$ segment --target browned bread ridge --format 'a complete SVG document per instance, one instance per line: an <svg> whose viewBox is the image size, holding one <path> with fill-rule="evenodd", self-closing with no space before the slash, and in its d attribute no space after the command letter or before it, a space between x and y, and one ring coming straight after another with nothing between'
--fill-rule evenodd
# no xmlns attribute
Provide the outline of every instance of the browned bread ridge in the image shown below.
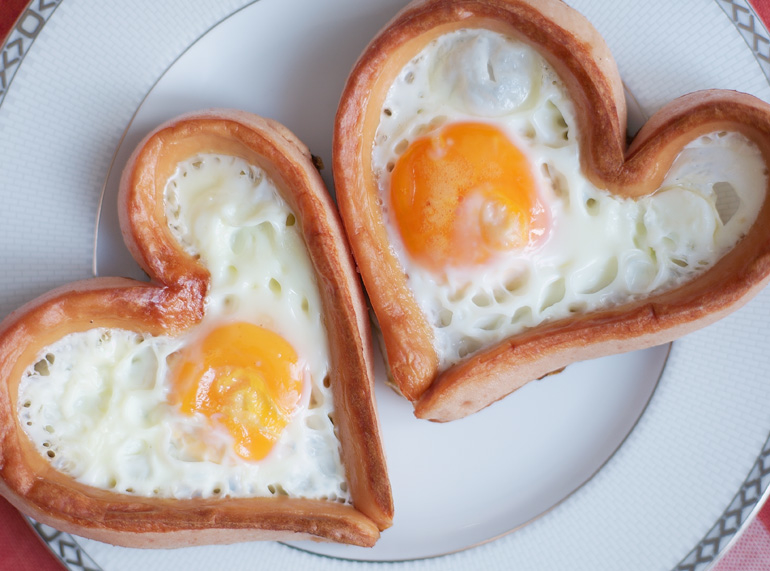
<svg viewBox="0 0 770 571"><path fill-rule="evenodd" d="M24 513L58 529L117 545L162 548L268 539L313 539L371 546L391 523L394 509L374 404L370 333L363 295L337 213L306 147L282 125L244 112L225 110L211 110L174 119L149 134L132 155L122 177L119 201L121 228L132 254L151 278L151 284L119 278L98 278L66 285L31 302L10 315L0 325L0 493ZM16 411L18 388L24 370L32 364L41 350L66 334L98 327L117 327L155 335L180 333L202 319L209 272L181 248L169 231L163 205L163 188L178 164L198 152L234 155L267 171L296 216L317 277L331 352L330 373L341 451L353 505L291 497L199 499L184 500L145 498L88 487L53 469L39 453L21 428Z"/></svg>
<svg viewBox="0 0 770 571"><path fill-rule="evenodd" d="M655 114L626 149L626 111L621 81L609 48L586 19L559 0L420 0L409 4L372 40L355 65L344 89L336 118L333 167L339 207L353 252L381 329L390 372L400 392L414 404L417 417L446 422L476 412L531 381L575 361L662 344L708 324L738 308L759 291L770 278L770 201L765 200L757 219L744 239L708 271L677 289L636 302L539 326L489 347L444 370L440 370L431 327L407 285L406 276L388 242L371 163L371 150L385 96L400 69L434 38L460 28L487 28L515 37L534 47L553 66L565 83L577 110L582 170L594 184L621 196L640 197L656 190L681 148L698 136L718 130L739 131L758 145L767 164L770 159L770 106L746 94L720 90L698 92L677 99Z"/></svg>

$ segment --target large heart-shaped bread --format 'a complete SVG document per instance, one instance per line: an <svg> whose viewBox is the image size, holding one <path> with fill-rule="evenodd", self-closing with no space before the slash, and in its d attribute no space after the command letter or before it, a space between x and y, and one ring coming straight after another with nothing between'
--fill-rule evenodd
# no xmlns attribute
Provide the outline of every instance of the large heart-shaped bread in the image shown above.
<svg viewBox="0 0 770 571"><path fill-rule="evenodd" d="M0 326L0 492L24 513L59 529L122 546L168 547L265 539L316 539L371 546L392 520L392 501L373 398L370 332L362 291L336 211L306 147L283 126L242 111L212 110L178 118L154 130L136 149L124 171L119 197L121 225L127 246L153 283L101 277L63 286L13 312Z"/></svg>
<svg viewBox="0 0 770 571"><path fill-rule="evenodd" d="M625 100L621 80L607 45L587 20L559 0L419 0L408 5L372 40L352 70L339 105L334 140L334 175L341 215L381 331L392 381L421 417L444 422L476 412L529 382L576 361L665 343L725 316L757 293L770 277L770 201L766 200L770 136L770 106L748 95L716 89L680 97L653 115L627 148Z"/></svg>

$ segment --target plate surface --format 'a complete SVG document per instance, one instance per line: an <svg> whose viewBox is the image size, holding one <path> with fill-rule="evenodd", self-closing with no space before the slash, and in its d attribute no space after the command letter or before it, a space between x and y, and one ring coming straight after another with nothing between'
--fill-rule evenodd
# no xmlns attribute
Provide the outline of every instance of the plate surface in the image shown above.
<svg viewBox="0 0 770 571"><path fill-rule="evenodd" d="M442 426L415 420L408 404L378 382L377 395L396 504L396 521L373 550L308 543L293 547L272 543L193 548L169 552L121 549L37 527L73 569L208 568L226 561L228 568L365 568L361 560L405 560L398 567L557 569L702 568L723 548L767 487L762 460L770 427L764 413L770 403L770 389L761 377L770 364L767 348L770 296L767 291L745 309L718 324L675 343L657 388L656 383L668 352L666 347L574 365L562 374L528 386L511 397L468 419ZM25 53L0 104L0 158L2 213L0 256L8 270L0 279L0 315L56 284L92 275L142 275L121 244L114 202L118 176L133 146L156 124L185 111L215 106L237 107L277 119L294 131L329 166L333 115L347 72L371 36L405 3L399 0L373 2L292 0L166 2L104 7L65 0L40 6L18 34ZM575 0L570 3L589 17L612 47L625 81L646 115L679 94L705 87L730 87L770 99L766 76L733 22L751 16L739 4L711 1L620 6L603 1ZM506 533L544 513L532 523L493 542L435 560L418 559L461 550ZM358 561L321 558L306 550ZM712 528L730 514L715 536ZM332 181L328 167L323 173L329 187ZM93 223L100 214L95 242Z"/></svg>

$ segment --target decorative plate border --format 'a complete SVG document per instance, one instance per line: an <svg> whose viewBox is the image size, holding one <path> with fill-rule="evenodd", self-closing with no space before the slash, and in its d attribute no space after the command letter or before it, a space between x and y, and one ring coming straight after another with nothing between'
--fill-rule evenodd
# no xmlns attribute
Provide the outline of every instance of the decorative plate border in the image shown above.
<svg viewBox="0 0 770 571"><path fill-rule="evenodd" d="M2 48L0 59L0 105L1 105L16 73L20 65L40 31L58 6L62 0L32 0L9 34Z"/></svg>
<svg viewBox="0 0 770 571"><path fill-rule="evenodd" d="M770 493L770 435L751 471L725 512L693 550L675 567L673 571L705 571L736 538L742 526ZM37 36L63 0L32 0L8 36L0 51L0 107L3 102L17 71ZM715 0L731 21L747 43L766 78L770 81L770 35L751 5L745 0ZM70 569L78 571L103 571L80 546L72 535L27 518L32 527L56 557Z"/></svg>
<svg viewBox="0 0 770 571"><path fill-rule="evenodd" d="M768 32L761 20L747 0L716 0L717 3L730 19L746 42L766 77L770 83L770 41Z"/></svg>
<svg viewBox="0 0 770 571"><path fill-rule="evenodd" d="M80 546L72 535L61 531L28 518L30 524L56 557L70 570L83 571L104 571L101 567L92 560Z"/></svg>
<svg viewBox="0 0 770 571"><path fill-rule="evenodd" d="M770 438L768 438L756 462L741 488L723 514L697 546L678 564L674 571L702 571L709 565L715 562L725 549L737 535L744 523L750 519L755 509L758 510L762 504L761 500L766 499L770 482Z"/></svg>
<svg viewBox="0 0 770 571"><path fill-rule="evenodd" d="M768 438L755 464L733 500L720 518L701 541L679 564L674 571L702 571L715 562L741 530L744 523L750 519L754 511L759 509L762 504L761 500L765 499L768 495L770 482L770 438Z"/></svg>

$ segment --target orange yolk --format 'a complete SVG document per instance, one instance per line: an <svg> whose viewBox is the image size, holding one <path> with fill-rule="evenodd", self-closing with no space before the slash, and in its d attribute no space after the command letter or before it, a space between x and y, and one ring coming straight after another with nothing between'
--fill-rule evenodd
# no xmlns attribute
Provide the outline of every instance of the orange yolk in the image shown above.
<svg viewBox="0 0 770 571"><path fill-rule="evenodd" d="M425 137L415 140L398 160L392 172L390 201L393 215L408 253L422 266L436 273L447 267L462 267L483 264L499 253L522 249L545 234L547 222L544 210L538 200L536 183L526 156L502 131L492 125L468 122L450 124Z"/></svg>
<svg viewBox="0 0 770 571"><path fill-rule="evenodd" d="M259 460L267 456L299 404L303 383L297 355L291 345L280 336L264 328L246 322L237 322L219 326L207 334L204 338L182 350L173 370L174 395L184 413L191 415L197 412L224 426L234 438L236 452L245 460Z"/></svg>

